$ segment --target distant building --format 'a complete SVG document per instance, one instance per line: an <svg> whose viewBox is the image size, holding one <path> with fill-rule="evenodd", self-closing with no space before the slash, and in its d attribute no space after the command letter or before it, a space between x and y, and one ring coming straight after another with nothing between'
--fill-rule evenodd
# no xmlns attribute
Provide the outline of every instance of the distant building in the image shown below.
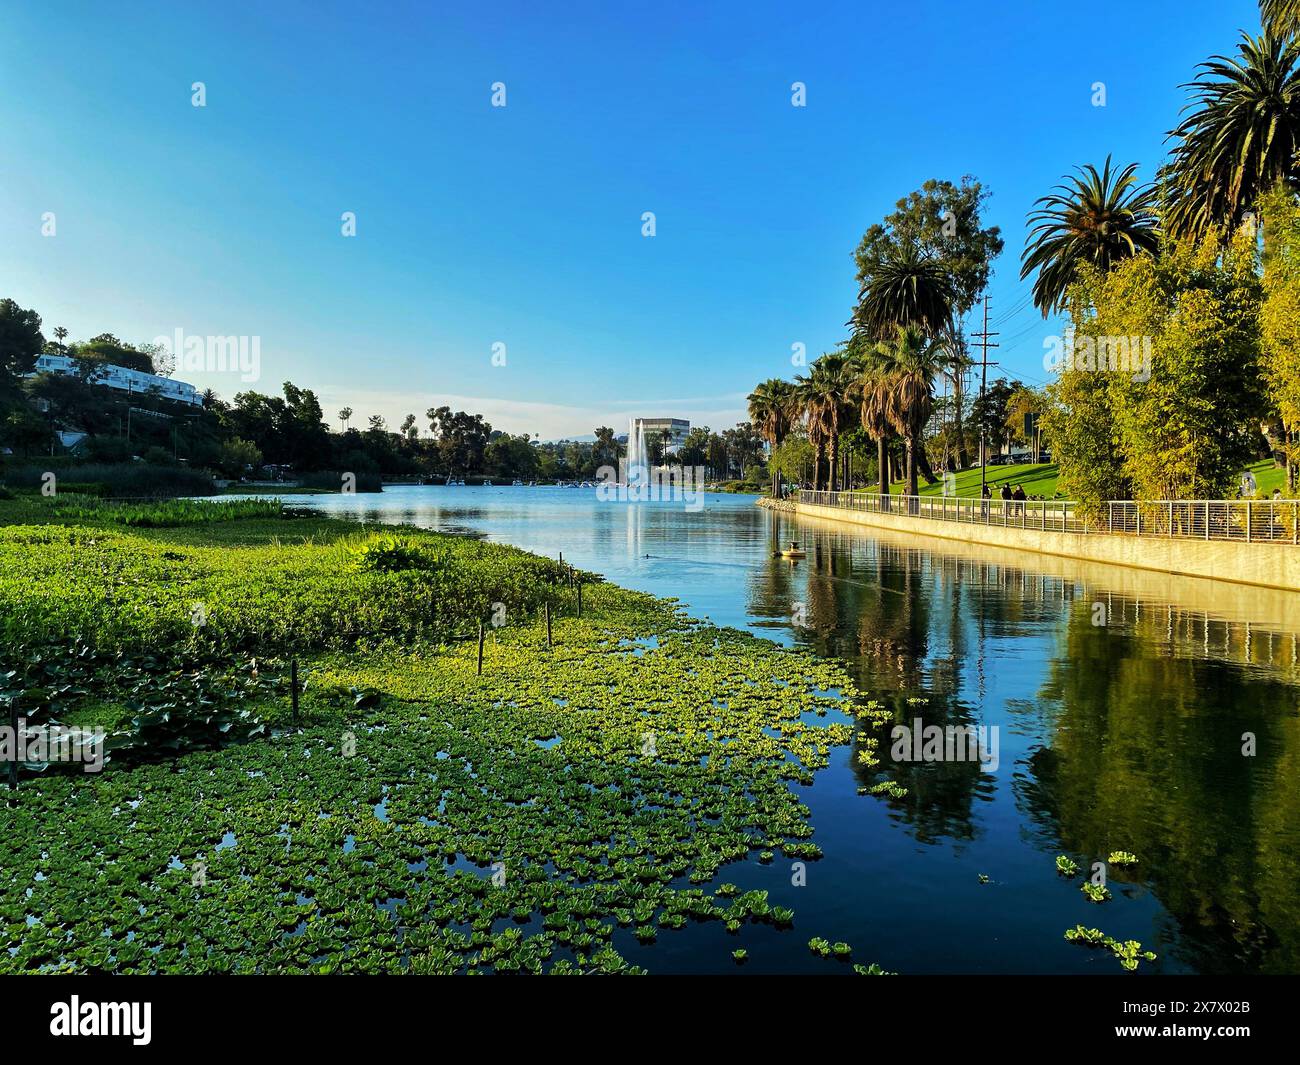
<svg viewBox="0 0 1300 1065"><path fill-rule="evenodd" d="M90 383L114 389L129 394L146 394L156 391L162 398L194 406L202 406L203 400L193 385L154 374L111 364L95 366L88 379ZM42 372L76 376L84 371L79 361L69 356L42 354L37 358L33 375Z"/></svg>
<svg viewBox="0 0 1300 1065"><path fill-rule="evenodd" d="M637 418L643 428L647 441L662 442L665 429L670 434L669 447L677 448L684 444L691 428L689 420L675 418L661 417L659 418Z"/></svg>

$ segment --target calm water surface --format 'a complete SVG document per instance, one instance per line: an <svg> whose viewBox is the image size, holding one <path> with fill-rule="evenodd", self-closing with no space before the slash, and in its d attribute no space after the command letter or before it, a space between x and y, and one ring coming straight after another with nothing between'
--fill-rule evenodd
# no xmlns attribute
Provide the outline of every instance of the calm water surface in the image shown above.
<svg viewBox="0 0 1300 1065"><path fill-rule="evenodd" d="M718 879L770 891L772 903L796 908L796 930L746 929L747 972L827 972L805 947L811 934L851 942L855 960L905 972L1121 972L1113 957L1064 942L1063 931L1081 922L1159 954L1147 972L1298 972L1300 957L1300 596L865 530L766 512L748 497L711 495L696 514L677 504L605 504L583 489L394 487L379 495L285 497L287 502L362 521L398 522L505 543L569 561L631 588L680 599L694 615L846 661L860 688L891 707L899 723L996 725L999 763L995 773L957 762L893 765L882 741L882 768L910 790L899 800L857 795L857 788L881 777L855 765L856 751L840 747L812 786L800 789L826 857L807 866L807 886L793 887L787 864L728 866ZM713 922L662 935L648 948L620 932L615 941L625 956L658 972L727 970L737 940ZM1055 854L1068 853L1085 869L1114 850L1135 852L1141 863L1130 872L1111 869L1112 900L1096 906L1054 871ZM788 539L801 539L810 557L797 563L772 557ZM1246 733L1253 735L1255 754L1242 755Z"/></svg>

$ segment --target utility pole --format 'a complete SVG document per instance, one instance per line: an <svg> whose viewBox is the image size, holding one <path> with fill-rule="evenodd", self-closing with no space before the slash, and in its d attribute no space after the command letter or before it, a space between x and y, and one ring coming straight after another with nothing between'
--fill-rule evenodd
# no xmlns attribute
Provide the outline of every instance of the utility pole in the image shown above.
<svg viewBox="0 0 1300 1065"><path fill-rule="evenodd" d="M987 357L989 349L999 347L997 343L990 343L990 338L1000 334L989 331L989 295L984 295L983 331L971 334L980 340L981 352L981 371L980 404L981 415L984 415L984 401L987 384L987 367L997 363L990 363ZM987 446L984 417L980 418L981 499L983 497L987 482Z"/></svg>

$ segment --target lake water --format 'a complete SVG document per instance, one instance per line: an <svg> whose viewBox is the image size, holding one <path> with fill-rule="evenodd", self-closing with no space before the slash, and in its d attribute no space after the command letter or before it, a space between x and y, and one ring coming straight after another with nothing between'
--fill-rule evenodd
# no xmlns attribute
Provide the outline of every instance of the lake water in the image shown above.
<svg viewBox="0 0 1300 1065"><path fill-rule="evenodd" d="M793 887L788 865L728 865L720 879L770 891L772 904L796 908L794 932L760 928L744 934L751 961L737 972L827 972L805 945L813 933L852 943L856 960L908 973L1119 973L1114 957L1065 942L1062 933L1080 922L1160 955L1144 972L1300 972L1300 596L867 530L767 512L747 496L709 495L697 513L673 503L600 503L592 489L391 487L380 495L285 496L286 502L361 521L398 522L515 545L595 571L627 587L681 599L694 615L845 660L862 691L889 704L898 723L996 726L998 765L991 773L970 762L891 763L883 740L882 763L909 791L901 800L858 795L869 779L845 747L802 793L826 857L807 866L807 886ZM652 947L619 934L615 943L630 960L659 972L714 971L737 942L715 922L661 935ZM1110 901L1094 905L1055 871L1054 856L1066 852L1084 869L1121 849L1141 859L1131 870L1109 869ZM789 539L800 539L810 555L797 563L772 556Z"/></svg>

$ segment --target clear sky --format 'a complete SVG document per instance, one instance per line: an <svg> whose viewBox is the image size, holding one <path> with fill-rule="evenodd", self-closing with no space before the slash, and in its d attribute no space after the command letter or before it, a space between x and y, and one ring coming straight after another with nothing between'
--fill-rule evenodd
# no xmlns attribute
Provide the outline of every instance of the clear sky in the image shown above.
<svg viewBox="0 0 1300 1065"><path fill-rule="evenodd" d="M682 416L720 430L743 417L744 397L760 378L792 375L791 344L804 343L811 358L840 341L856 292L852 252L865 228L926 179L976 175L993 193L986 220L1001 225L1007 244L990 291L1004 372L1042 383L1043 338L1057 331L1032 309L1017 266L1031 204L1075 165L1114 156L1152 176L1198 61L1235 47L1238 28L1258 29L1257 6L1248 0L1098 0L1083 6L1053 0L683 4L579 3L72 3L6 1L0 31L0 291L81 339L106 331L136 342L174 334L259 336L262 379L250 387L231 374L176 374L228 397L247 387L277 394L284 379L316 390L332 420L340 406L397 420L442 403L485 414L495 427L549 438L626 425L627 414ZM790 105L793 82L806 83L806 108ZM492 107L492 83L506 84L506 107ZM191 106L193 82L205 83L206 107ZM356 237L341 235L345 211L356 212ZM641 236L645 211L656 214L656 236ZM1105 107L1094 106L1094 82L1105 83ZM55 236L41 235L46 212L54 213ZM493 365L493 344L505 344L505 365Z"/></svg>

